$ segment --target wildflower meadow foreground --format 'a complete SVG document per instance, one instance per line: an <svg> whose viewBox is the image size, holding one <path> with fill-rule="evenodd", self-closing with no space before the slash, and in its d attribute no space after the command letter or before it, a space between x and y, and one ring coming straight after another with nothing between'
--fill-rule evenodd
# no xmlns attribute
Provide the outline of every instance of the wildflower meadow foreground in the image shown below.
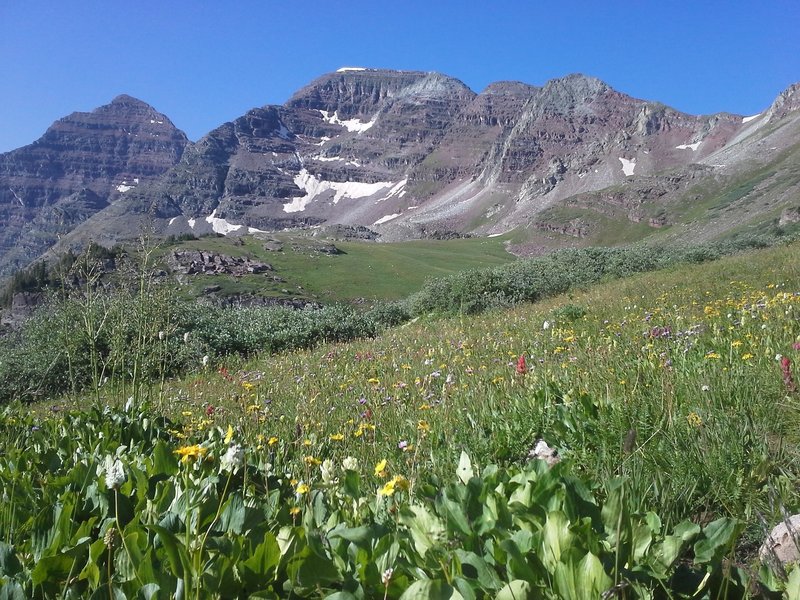
<svg viewBox="0 0 800 600"><path fill-rule="evenodd" d="M500 598L701 598L800 597L800 571L759 549L771 526L798 511L798 363L800 359L800 277L797 245L699 266L641 275L546 301L472 317L424 318L369 339L268 356L198 361L196 371L180 380L164 380L131 396L110 386L91 398L69 398L28 408L12 402L1 413L0 598Z"/></svg>

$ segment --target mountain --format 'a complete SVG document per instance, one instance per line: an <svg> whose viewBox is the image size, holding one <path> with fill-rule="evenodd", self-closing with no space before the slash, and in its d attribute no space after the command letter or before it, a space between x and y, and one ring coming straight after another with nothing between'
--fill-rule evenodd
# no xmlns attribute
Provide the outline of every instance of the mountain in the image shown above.
<svg viewBox="0 0 800 600"><path fill-rule="evenodd" d="M1 271L7 273L51 248L64 249L92 239L107 246L136 236L145 222L160 235L215 232L228 235L330 224L368 226L386 240L460 234L493 235L513 231L515 253L531 253L557 246L628 242L652 236L676 242L719 237L738 229L795 220L800 208L800 84L786 89L764 113L750 117L724 113L702 116L687 115L659 103L635 99L592 77L575 74L533 86L518 82L497 82L477 94L456 79L439 73L346 68L313 80L282 105L258 107L191 144L166 118L144 103L124 95L91 113L76 113L56 123L36 143L0 156Z"/></svg>
<svg viewBox="0 0 800 600"><path fill-rule="evenodd" d="M0 266L4 272L26 265L49 248L62 236L108 207L126 192L156 180L179 161L188 142L186 136L171 123L168 118L145 103L126 95L120 95L109 104L88 113L76 112L54 123L39 140L30 145L0 155Z"/></svg>

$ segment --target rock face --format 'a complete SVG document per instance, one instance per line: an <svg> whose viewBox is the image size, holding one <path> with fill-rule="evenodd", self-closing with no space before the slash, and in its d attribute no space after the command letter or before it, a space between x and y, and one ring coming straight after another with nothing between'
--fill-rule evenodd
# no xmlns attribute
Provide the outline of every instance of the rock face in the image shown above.
<svg viewBox="0 0 800 600"><path fill-rule="evenodd" d="M40 139L28 146L0 155L0 275L25 265L48 249L60 235L67 233L137 187L155 181L179 161L188 140L165 116L143 102L124 95L89 113L74 113L54 123Z"/></svg>
<svg viewBox="0 0 800 600"><path fill-rule="evenodd" d="M672 212L661 207L679 206L678 215L713 192L729 203L726 186L745 191L740 203L750 217L779 214L800 191L800 88L796 85L784 91L764 113L750 118L725 113L697 117L620 93L598 79L576 74L550 81L540 87L517 82L497 82L476 94L459 81L438 73L348 68L322 76L297 92L285 105L256 108L191 144L167 120L145 104L124 95L92 113L77 113L55 124L38 143L0 156L0 245L4 272L37 256L61 236L57 250L93 240L106 246L138 235L144 222L163 235L216 233L234 235L312 226L386 240L505 232L515 228L533 236L556 236L588 244L604 223L636 224L645 229L668 229L676 223ZM723 233L742 214L741 210L709 212L707 230L684 229L686 240ZM752 188L740 182L755 173Z"/></svg>

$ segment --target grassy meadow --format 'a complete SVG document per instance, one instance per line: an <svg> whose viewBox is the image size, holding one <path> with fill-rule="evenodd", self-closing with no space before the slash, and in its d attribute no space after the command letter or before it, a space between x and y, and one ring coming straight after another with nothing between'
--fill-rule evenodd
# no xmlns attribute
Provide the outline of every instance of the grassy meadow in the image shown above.
<svg viewBox="0 0 800 600"><path fill-rule="evenodd" d="M370 338L272 354L200 358L190 374L137 388L112 380L93 391L29 405L12 402L0 414L0 583L0 598L726 598L799 596L800 570L785 570L757 553L766 532L786 514L800 513L797 361L800 357L800 245L793 244L697 265L684 265L572 290L569 294L473 316L422 316ZM529 455L540 439L557 450L562 462L551 467ZM191 335L168 332L152 338L170 352L193 343ZM342 244L351 260L389 261L373 253L369 258Z"/></svg>

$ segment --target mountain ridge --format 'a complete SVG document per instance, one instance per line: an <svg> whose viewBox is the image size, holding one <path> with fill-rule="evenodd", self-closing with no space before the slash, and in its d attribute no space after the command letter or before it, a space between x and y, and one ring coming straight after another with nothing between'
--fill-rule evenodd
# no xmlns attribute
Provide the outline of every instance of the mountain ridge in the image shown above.
<svg viewBox="0 0 800 600"><path fill-rule="evenodd" d="M329 224L368 226L388 241L425 236L432 230L488 235L514 230L520 232L520 252L526 243L535 246L572 244L575 237L558 230L592 231L593 223L542 222L542 215L554 218L553 207L576 207L576 199L615 186L634 189L636 180L653 178L661 196L642 198L640 191L616 204L628 206L627 222L647 222L659 236L677 222L669 207L686 201L687 187L667 185L676 168L683 180L732 181L736 170L760 168L771 154L794 147L800 100L800 83L787 87L761 114L749 117L722 112L710 115L688 115L657 102L636 99L591 76L575 73L534 86L520 82L494 82L477 94L460 80L435 72L348 68L322 75L297 91L285 104L256 107L191 143L168 119L145 102L123 93L91 113L74 113L57 121L34 144L0 155L0 272L7 273L48 252L77 246L89 239L109 245L135 236L146 221L159 235L216 233L233 234ZM607 211L603 200L584 208L583 222ZM762 216L794 201L785 194L758 215ZM793 160L779 168L797 185Z"/></svg>

